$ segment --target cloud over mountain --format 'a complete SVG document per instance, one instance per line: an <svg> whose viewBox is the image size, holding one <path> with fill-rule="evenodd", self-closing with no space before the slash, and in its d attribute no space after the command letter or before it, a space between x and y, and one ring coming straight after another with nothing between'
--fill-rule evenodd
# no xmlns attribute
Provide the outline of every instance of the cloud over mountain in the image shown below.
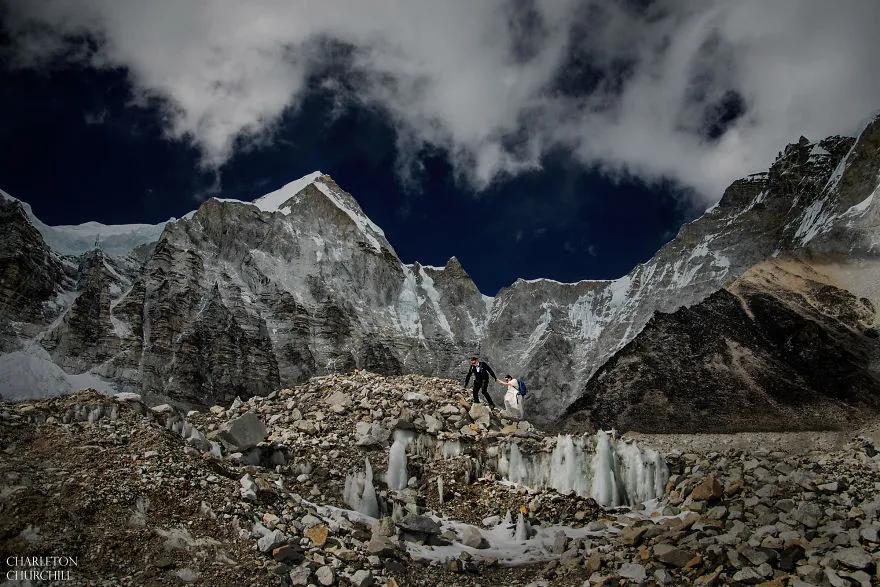
<svg viewBox="0 0 880 587"><path fill-rule="evenodd" d="M478 190L503 177L538 167L550 150L565 149L586 165L651 181L667 178L694 189L705 202L715 200L732 178L763 168L779 146L803 133L814 137L856 132L866 115L880 105L880 78L871 75L880 40L871 27L880 16L880 5L869 0L833 5L815 1L775 2L670 1L569 2L556 0L488 0L477 3L378 0L373 2L141 2L125 0L50 0L42 2L7 2L3 7L10 62L22 67L44 67L60 59L90 67L126 69L137 97L161 104L168 137L191 141L201 150L205 167L215 169L248 145L271 143L285 114L294 112L307 93L319 88L333 95L339 108L366 107L386 114L396 130L400 177L418 180L421 157L427 149L444 151L461 179Z"/></svg>

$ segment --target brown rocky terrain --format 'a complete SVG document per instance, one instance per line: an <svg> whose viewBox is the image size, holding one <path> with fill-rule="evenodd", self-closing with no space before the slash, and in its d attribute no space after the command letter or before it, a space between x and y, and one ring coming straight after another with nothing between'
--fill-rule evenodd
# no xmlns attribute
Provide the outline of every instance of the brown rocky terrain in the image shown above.
<svg viewBox="0 0 880 587"><path fill-rule="evenodd" d="M880 580L880 477L877 448L880 427L824 434L632 435L614 442L619 452L656 449L665 456L669 477L656 500L605 509L587 494L511 483L498 458L518 447L525 461L554 456L567 438L553 438L509 413L468 404L462 388L453 381L415 376L386 377L362 373L314 378L303 385L202 412L179 413L169 406L147 407L134 396L111 397L87 391L60 398L0 403L0 556L75 556L78 564L66 584L133 585L200 583L222 585L687 585L868 585ZM345 488L361 477L367 458L372 465L379 517L369 518L353 509ZM410 435L403 488L390 488L391 455L400 433ZM584 456L592 464L581 472L596 484L594 445L587 441Z"/></svg>
<svg viewBox="0 0 880 587"><path fill-rule="evenodd" d="M797 259L774 259L757 265L699 304L668 314L656 314L643 331L590 379L581 398L570 407L562 425L565 430L580 430L587 421L594 427L651 432L717 432L844 429L875 414L880 406L880 379L875 368L878 345L877 313L870 299L858 297L808 263Z"/></svg>

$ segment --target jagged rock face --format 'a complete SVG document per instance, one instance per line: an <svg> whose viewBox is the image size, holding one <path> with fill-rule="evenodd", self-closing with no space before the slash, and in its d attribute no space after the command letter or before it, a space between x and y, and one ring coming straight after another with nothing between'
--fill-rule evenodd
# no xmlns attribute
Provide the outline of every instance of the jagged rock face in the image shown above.
<svg viewBox="0 0 880 587"><path fill-rule="evenodd" d="M561 415L579 396L590 377L644 328L655 312L669 312L698 303L754 265L781 252L796 253L860 296L880 305L880 256L880 197L873 199L879 165L880 122L874 121L857 140L833 137L812 145L805 139L786 148L769 171L733 183L715 208L685 227L649 261L618 280L562 284L548 280L518 281L492 299L481 294L455 258L442 268L402 264L381 230L365 217L356 202L328 177L316 173L252 203L211 199L186 218L167 223L159 241L144 245L138 233L128 239L138 247L123 257L105 255L103 265L78 260L78 285L64 284L60 265L44 270L46 245L34 229L22 229L15 249L43 252L25 257L43 282L77 300L46 314L53 319L64 309L70 314L54 325L26 323L30 333L9 333L6 340L35 336L69 372L90 371L114 381L118 388L198 404L260 394L280 385L297 383L315 375L363 368L385 374L417 373L460 378L466 371L466 358L478 353L500 373L510 373L528 382L530 419L546 423ZM6 293L20 286L19 261L4 261ZM31 315L48 307L41 301L16 311ZM33 300L46 300L47 287L39 286ZM880 366L880 351L875 347L869 364Z"/></svg>
<svg viewBox="0 0 880 587"><path fill-rule="evenodd" d="M385 374L455 372L464 355L477 345L479 327L485 320L488 305L455 259L444 269L403 265L380 231L369 223L352 198L325 176L293 195L284 209L290 212L267 212L245 203L209 200L190 219L169 223L131 291L115 307L114 316L142 341L140 353L130 372L138 375L142 391L200 404L266 394L283 382L298 382L315 374L364 368Z"/></svg>
<svg viewBox="0 0 880 587"><path fill-rule="evenodd" d="M656 314L641 333L610 360L588 382L581 397L570 407L562 427L574 430L588 426L648 432L714 432L760 430L808 430L844 428L880 408L880 373L871 369L871 357L877 345L876 310L868 299L859 299L800 261L774 261L754 266L745 275L700 303L669 314Z"/></svg>
<svg viewBox="0 0 880 587"><path fill-rule="evenodd" d="M0 323L7 324L3 329L8 328L8 321L34 322L41 323L52 318L53 313L48 304L61 289L67 278L62 263L46 244L39 233L30 223L20 202L0 198Z"/></svg>
<svg viewBox="0 0 880 587"><path fill-rule="evenodd" d="M119 351L120 339L111 320L111 287L115 287L118 294L120 277L100 250L94 250L81 256L78 271L80 278L76 286L76 298L58 325L43 338L42 345L50 353L57 364L68 371L79 372L86 370L93 365L102 363L115 355Z"/></svg>
<svg viewBox="0 0 880 587"><path fill-rule="evenodd" d="M878 184L880 121L873 121L857 140L835 136L813 144L805 139L787 147L767 172L732 183L716 207L685 227L650 260L616 281L561 284L545 280L517 282L497 295L482 351L502 370L528 378L534 416L541 421L559 415L581 395L585 384L616 352L638 335L656 312L669 312L696 304L757 263L788 250L806 257L814 251L833 252L844 262L856 255L877 260L880 242L876 223L880 203L866 200Z"/></svg>

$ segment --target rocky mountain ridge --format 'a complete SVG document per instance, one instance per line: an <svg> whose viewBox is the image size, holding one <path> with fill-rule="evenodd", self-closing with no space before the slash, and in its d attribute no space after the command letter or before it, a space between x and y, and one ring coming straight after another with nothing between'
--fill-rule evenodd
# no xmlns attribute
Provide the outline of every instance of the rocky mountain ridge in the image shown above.
<svg viewBox="0 0 880 587"><path fill-rule="evenodd" d="M605 364L587 384L583 395L570 406L562 427L568 430L610 428L651 432L727 432L786 429L791 430L848 429L880 411L880 379L876 367L880 348L875 307L868 298L859 298L803 261L778 258L756 265L699 304L667 314L655 314L641 333Z"/></svg>
<svg viewBox="0 0 880 587"><path fill-rule="evenodd" d="M856 140L837 136L813 144L805 139L786 148L768 172L734 182L714 208L685 227L649 261L618 280L564 284L547 280L519 281L490 298L481 294L455 258L442 268L402 264L382 232L331 178L316 173L251 203L211 199L187 217L166 224L159 240L120 256L97 251L72 258L52 249L39 235L21 204L6 197L0 202L6 234L21 236L0 238L3 277L1 295L6 302L0 321L1 360L27 362L33 388L46 387L45 379L83 373L108 382L116 390L135 391L150 399L202 406L256 395L321 374L364 368L388 374L464 375L466 357L479 352L499 371L517 373L529 381L533 420L546 422L558 416L577 399L592 376L643 329L654 314L697 304L756 264L780 254L797 257L820 256L828 274L876 304L877 291L870 277L880 245L877 229L880 199L872 197L878 185L880 121L874 120Z"/></svg>

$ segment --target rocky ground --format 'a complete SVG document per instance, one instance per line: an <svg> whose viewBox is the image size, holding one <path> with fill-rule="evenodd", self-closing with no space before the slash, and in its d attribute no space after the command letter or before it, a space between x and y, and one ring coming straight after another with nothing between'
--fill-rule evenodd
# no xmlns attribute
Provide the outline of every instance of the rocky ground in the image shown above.
<svg viewBox="0 0 880 587"><path fill-rule="evenodd" d="M169 406L147 407L134 396L109 397L88 391L60 398L0 404L0 552L6 577L10 556L68 556L79 562L66 584L135 585L200 583L222 585L588 585L663 584L869 585L880 583L880 478L875 429L838 435L727 435L637 436L638 443L655 447L666 456L671 475L663 497L647 504L605 510L588 497L519 487L504 481L492 465L500 448L515 442L524 454L550 451L556 440L510 414L470 405L455 381L415 376L386 378L367 373L314 378L302 386L207 411L179 414ZM344 487L365 470L365 458L371 463L380 514L378 521L353 511L342 495ZM390 489L384 479L395 429L411 436L405 488Z"/></svg>

